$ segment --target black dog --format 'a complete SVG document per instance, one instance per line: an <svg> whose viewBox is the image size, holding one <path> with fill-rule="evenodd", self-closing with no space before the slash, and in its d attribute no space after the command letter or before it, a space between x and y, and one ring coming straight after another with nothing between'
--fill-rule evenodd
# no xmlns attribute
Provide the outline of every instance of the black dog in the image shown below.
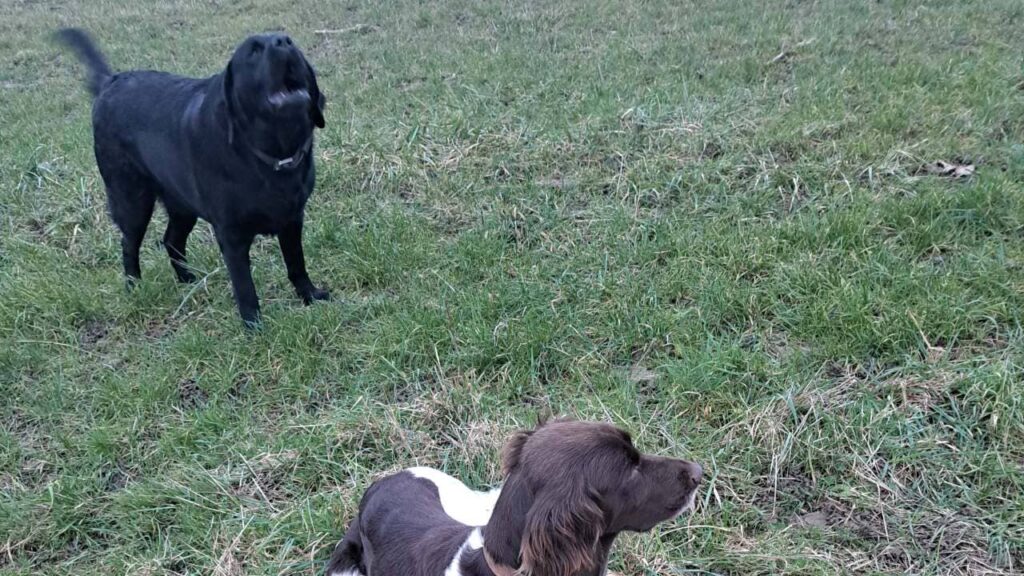
<svg viewBox="0 0 1024 576"><path fill-rule="evenodd" d="M249 37L237 48L224 71L206 79L187 78L156 71L131 71L114 74L89 37L81 30L60 30L57 37L74 50L89 68L88 88L95 97L93 108L94 147L98 168L106 186L111 217L122 232L122 263L130 284L140 277L139 250L157 199L165 206L169 221L163 241L178 279L184 283L196 280L186 265L186 240L199 217L211 223L227 267L239 312L248 327L260 323L259 303L251 275L249 250L256 234L277 234L290 280L304 303L329 299L329 294L313 285L306 271L302 245L303 209L314 187L315 173L312 152L314 127L323 128L325 98L319 91L315 72L293 41L283 33Z"/></svg>

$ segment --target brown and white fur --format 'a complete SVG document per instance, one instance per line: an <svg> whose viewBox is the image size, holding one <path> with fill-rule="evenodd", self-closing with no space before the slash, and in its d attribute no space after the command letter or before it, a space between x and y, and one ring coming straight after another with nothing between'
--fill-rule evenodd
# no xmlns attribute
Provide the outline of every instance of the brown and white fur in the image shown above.
<svg viewBox="0 0 1024 576"><path fill-rule="evenodd" d="M431 468L411 468L374 482L363 496L357 516L335 549L327 567L327 576L604 576L612 541L623 531L643 532L692 508L703 471L695 462L641 454L633 445L629 434L609 424L560 420L541 424L534 430L516 432L501 454L505 485L489 492L475 492L453 477Z"/></svg>

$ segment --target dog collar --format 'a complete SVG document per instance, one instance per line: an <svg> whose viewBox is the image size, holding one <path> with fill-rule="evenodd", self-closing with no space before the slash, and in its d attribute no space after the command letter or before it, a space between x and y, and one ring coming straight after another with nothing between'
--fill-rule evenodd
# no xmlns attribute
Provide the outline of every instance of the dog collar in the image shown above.
<svg viewBox="0 0 1024 576"><path fill-rule="evenodd" d="M303 160L310 150L312 145L313 137L312 132L309 137L296 153L287 158L279 159L271 156L254 147L250 147L256 157L271 167L274 171L289 170L298 166Z"/></svg>

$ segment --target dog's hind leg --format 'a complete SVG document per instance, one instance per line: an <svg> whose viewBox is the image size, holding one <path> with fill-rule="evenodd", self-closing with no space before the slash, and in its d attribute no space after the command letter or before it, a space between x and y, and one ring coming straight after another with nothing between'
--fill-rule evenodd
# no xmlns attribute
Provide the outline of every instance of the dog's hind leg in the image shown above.
<svg viewBox="0 0 1024 576"><path fill-rule="evenodd" d="M141 277L139 258L139 249L142 243L154 209L157 188L149 177L127 160L125 152L109 140L96 134L95 149L98 167L106 188L109 213L112 220L122 233L122 261L129 288Z"/></svg>
<svg viewBox="0 0 1024 576"><path fill-rule="evenodd" d="M337 544L327 565L324 576L369 576L363 556L363 549L359 529L358 516L351 523L343 539Z"/></svg>
<svg viewBox="0 0 1024 576"><path fill-rule="evenodd" d="M178 280L183 283L190 283L196 280L194 273L188 268L186 253L187 238L198 220L195 216L186 214L168 209L168 224L163 238L163 242Z"/></svg>
<svg viewBox="0 0 1024 576"><path fill-rule="evenodd" d="M122 259L124 272L128 280L129 287L136 281L142 278L139 259L139 251L153 212L156 196L151 190L143 186L121 189L122 183L113 186L108 185L108 195L111 218L122 232Z"/></svg>

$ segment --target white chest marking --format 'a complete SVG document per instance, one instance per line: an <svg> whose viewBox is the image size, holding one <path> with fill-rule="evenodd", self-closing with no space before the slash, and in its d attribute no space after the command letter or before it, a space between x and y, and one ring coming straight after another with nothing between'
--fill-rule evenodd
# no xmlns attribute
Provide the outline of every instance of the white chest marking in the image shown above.
<svg viewBox="0 0 1024 576"><path fill-rule="evenodd" d="M500 492L500 488L496 488L486 492L473 491L460 481L451 476L433 468L423 467L414 467L407 470L416 477L426 479L434 483L437 488L441 504L447 515L458 522L471 526L483 526L487 524L492 513ZM472 533L467 545L474 539Z"/></svg>

